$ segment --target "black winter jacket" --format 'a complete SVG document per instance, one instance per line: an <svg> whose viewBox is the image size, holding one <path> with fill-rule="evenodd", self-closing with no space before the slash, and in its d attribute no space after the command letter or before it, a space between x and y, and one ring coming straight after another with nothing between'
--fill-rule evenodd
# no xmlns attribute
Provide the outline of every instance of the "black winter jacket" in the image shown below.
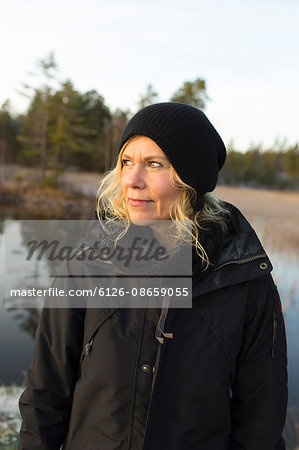
<svg viewBox="0 0 299 450"><path fill-rule="evenodd" d="M58 450L62 445L64 450L284 450L285 445L281 435L284 425L287 401L287 363L285 330L278 292L270 274L271 264L255 233L246 220L236 208L231 207L231 223L234 233L224 241L223 248L217 264L204 278L193 284L193 308L168 309L163 331L173 333L172 338L165 338L163 345L154 337L157 323L161 317L161 308L89 308L57 309L45 308L42 312L37 331L35 351L28 375L28 386L20 399L20 408L23 420L20 436L19 450ZM88 274L100 268L81 262L82 272ZM76 284L75 277L54 283Z"/></svg>

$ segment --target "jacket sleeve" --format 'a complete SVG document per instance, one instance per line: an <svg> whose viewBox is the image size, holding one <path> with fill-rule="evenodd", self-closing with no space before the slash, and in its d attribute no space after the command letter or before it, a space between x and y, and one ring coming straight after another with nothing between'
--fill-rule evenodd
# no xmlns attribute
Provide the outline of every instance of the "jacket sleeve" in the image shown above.
<svg viewBox="0 0 299 450"><path fill-rule="evenodd" d="M82 348L85 310L80 308L51 308L47 307L42 310L36 334L35 348L33 357L28 372L28 386L20 398L19 405L22 418L22 424L20 432L19 450L58 450L63 443L67 432L72 402L73 393L77 377L79 364ZM59 288L66 287L66 283L54 282L54 286L60 284ZM71 286L72 281L70 278L67 282L67 288Z"/></svg>
<svg viewBox="0 0 299 450"><path fill-rule="evenodd" d="M285 421L288 394L287 383L287 360L285 326L278 292L270 274L258 279L251 283L250 293L248 298L242 346L237 358L236 372L232 388L231 411L231 432L229 450L282 450L286 449L282 434Z"/></svg>

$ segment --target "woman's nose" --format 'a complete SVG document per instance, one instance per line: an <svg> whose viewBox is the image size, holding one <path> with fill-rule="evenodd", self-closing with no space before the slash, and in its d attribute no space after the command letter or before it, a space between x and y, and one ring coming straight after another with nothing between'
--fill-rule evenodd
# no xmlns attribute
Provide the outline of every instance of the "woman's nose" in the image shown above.
<svg viewBox="0 0 299 450"><path fill-rule="evenodd" d="M146 186L144 174L142 169L136 166L132 168L131 167L130 174L126 175L128 176L128 186L132 188L134 187L143 188Z"/></svg>

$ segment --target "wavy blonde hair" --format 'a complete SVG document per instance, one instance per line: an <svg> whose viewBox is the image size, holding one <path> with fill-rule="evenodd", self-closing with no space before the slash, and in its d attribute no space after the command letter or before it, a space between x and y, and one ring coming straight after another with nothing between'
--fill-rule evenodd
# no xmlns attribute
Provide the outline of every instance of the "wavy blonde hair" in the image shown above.
<svg viewBox="0 0 299 450"><path fill-rule="evenodd" d="M228 229L228 222L230 214L224 203L220 200L212 193L206 193L204 196L204 206L202 210L195 212L189 200L196 199L197 194L194 188L183 182L171 164L170 173L170 181L173 186L181 191L170 207L169 215L173 223L169 228L168 237L179 245L184 242L191 244L195 247L197 253L202 260L203 271L207 269L210 263L206 251L200 243L200 232L206 230L209 222L213 222L219 224L225 234ZM123 152L129 143L138 137L135 135L126 142L119 153L115 166L112 170L105 173L101 181L96 197L96 208L99 221L104 218L108 223L111 222L125 221L126 225L122 229L117 237L116 241L125 235L130 225L130 218L120 186L120 178L122 167L121 157ZM103 222L101 222L102 227L109 233L109 231Z"/></svg>

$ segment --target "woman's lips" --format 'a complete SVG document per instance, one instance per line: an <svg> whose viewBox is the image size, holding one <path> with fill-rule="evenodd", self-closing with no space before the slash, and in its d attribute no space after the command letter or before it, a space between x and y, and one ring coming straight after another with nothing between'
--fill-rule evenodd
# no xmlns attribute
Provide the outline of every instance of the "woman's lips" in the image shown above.
<svg viewBox="0 0 299 450"><path fill-rule="evenodd" d="M141 200L133 199L129 198L128 202L130 206L131 206L137 207L144 206L152 202L151 200L147 201L148 200Z"/></svg>

